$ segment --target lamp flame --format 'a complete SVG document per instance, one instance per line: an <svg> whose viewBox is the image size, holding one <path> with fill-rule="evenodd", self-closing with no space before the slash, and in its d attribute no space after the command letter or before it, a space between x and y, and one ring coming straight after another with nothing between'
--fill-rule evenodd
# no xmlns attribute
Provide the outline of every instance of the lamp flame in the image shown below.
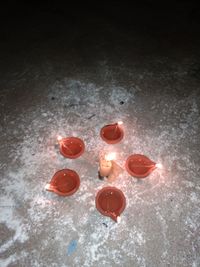
<svg viewBox="0 0 200 267"><path fill-rule="evenodd" d="M114 160L115 158L116 160L116 153L114 152L112 152L106 155L105 156L105 160L110 161Z"/></svg>
<svg viewBox="0 0 200 267"><path fill-rule="evenodd" d="M49 183L45 185L45 190L49 190L51 186Z"/></svg>
<svg viewBox="0 0 200 267"><path fill-rule="evenodd" d="M161 169L163 169L163 165L160 163L156 163L156 168Z"/></svg>
<svg viewBox="0 0 200 267"><path fill-rule="evenodd" d="M116 124L121 125L124 123L121 121L120 121Z"/></svg>
<svg viewBox="0 0 200 267"><path fill-rule="evenodd" d="M58 135L57 137L57 141L60 142L62 140L62 136Z"/></svg>
<svg viewBox="0 0 200 267"><path fill-rule="evenodd" d="M117 218L117 223L120 223L121 221L121 217L119 215Z"/></svg>

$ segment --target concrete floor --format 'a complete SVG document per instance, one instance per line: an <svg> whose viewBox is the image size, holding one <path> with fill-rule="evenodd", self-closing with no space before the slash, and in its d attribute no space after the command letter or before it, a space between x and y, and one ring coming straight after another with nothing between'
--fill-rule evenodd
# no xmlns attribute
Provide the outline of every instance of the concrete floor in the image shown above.
<svg viewBox="0 0 200 267"><path fill-rule="evenodd" d="M190 31L191 24L187 25L187 8L184 8L180 18L175 15L163 20L163 24L147 26L151 15L139 24L140 6L133 13L135 28L128 27L129 23L111 16L105 17L93 15L80 18L79 24L66 20L65 16L50 9L41 11L36 20L32 19L26 24L21 21L16 24L8 23L8 31L1 35L0 78L0 110L1 114L0 135L0 266L62 267L67 266L86 266L182 267L200 267L200 261L200 149L200 55L199 51L200 43L197 36L198 21L191 21L194 31ZM117 152L117 161L123 168L126 159L130 154L139 153L146 155L151 159L164 165L162 170L156 170L146 179L140 180L130 177L125 170L112 185L121 189L126 196L127 206L121 217L121 223L117 224L109 218L101 215L95 208L95 196L98 191L109 183L97 179L98 155L101 150ZM62 198L44 190L45 184L49 182L54 173L63 168L73 169L79 173L81 181L80 189L71 197ZM56 145L57 134L64 136L78 136L85 141L86 151L78 160L70 160L62 157ZM107 146L99 137L101 126L120 120L124 122L125 136L121 144Z"/></svg>

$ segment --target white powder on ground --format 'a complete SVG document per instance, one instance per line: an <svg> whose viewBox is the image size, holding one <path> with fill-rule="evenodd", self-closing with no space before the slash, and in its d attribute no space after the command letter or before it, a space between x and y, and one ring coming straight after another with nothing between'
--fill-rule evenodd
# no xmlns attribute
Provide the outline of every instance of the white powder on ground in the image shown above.
<svg viewBox="0 0 200 267"><path fill-rule="evenodd" d="M180 150L186 139L190 139L190 143L196 142L189 137L188 126L191 134L197 132L199 123L199 111L194 98L190 98L186 101L159 99L160 103L154 100L155 110L164 105L160 117L163 121L145 121L145 117L140 108L142 103L136 101L134 94L138 89L131 93L125 88L113 85L109 88L98 87L94 84L75 80L65 79L54 84L47 95L46 104L39 103L37 107L32 106L11 125L19 124L14 135L19 137L23 131L20 142L11 144L12 164L1 163L1 168L3 172L1 183L2 192L0 198L0 223L5 224L8 230L14 230L13 236L4 241L0 248L1 266L8 266L13 262L29 262L29 266L43 266L44 262L49 266L128 266L129 263L135 266L149 266L149 262L154 252L151 242L156 242L164 245L157 247L157 256L155 261L162 257L163 261L169 261L172 251L168 225L172 215L179 222L180 228L187 232L187 226L191 229L190 238L194 237L194 232L199 226L199 211L194 212L195 206L199 204L197 193L191 191L195 186L196 165L186 146L180 157ZM163 164L163 169L154 171L147 179L140 181L131 177L125 171L112 185L122 190L126 196L127 204L125 211L120 215L121 223L115 223L110 218L102 216L95 208L95 195L103 186L110 185L97 179L98 155L101 149L117 152L117 163L124 167L126 158L133 153L141 153L147 155L153 160ZM81 185L77 193L68 198L62 198L44 190L45 185L51 178L56 171L64 168L70 168L75 170L80 174ZM86 145L86 151L83 156L76 160L65 159L60 154L56 145L56 138L58 134L65 136L75 135L83 139ZM103 142L99 136L99 131L103 125L118 121L124 121L125 138L120 144L111 147ZM67 256L66 249L72 239L77 240L77 249L71 257ZM186 199L192 210L188 208L186 216L179 221L179 212ZM181 112L183 122L175 126L178 115L177 110ZM171 205L171 215L167 214L171 198L176 205ZM20 242L22 253L15 252ZM184 105L191 107L190 112L184 110ZM170 116L174 112L174 122ZM126 104L120 106L120 100ZM54 101L50 101L52 97L56 97Z"/></svg>

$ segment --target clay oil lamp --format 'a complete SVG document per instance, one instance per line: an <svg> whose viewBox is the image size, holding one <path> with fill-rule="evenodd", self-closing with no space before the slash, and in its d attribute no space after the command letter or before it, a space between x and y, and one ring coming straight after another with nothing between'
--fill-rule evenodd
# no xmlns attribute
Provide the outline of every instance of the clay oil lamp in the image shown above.
<svg viewBox="0 0 200 267"><path fill-rule="evenodd" d="M83 154L85 150L85 146L83 141L79 138L75 137L69 137L63 138L60 136L59 135L57 139L59 144L60 149L60 153L65 157L67 158L74 159L79 157Z"/></svg>
<svg viewBox="0 0 200 267"><path fill-rule="evenodd" d="M119 222L120 220L120 214L124 211L126 204L126 200L124 195L123 192L115 187L104 187L97 193L95 203L96 201L96 207L99 212L105 216L107 216L111 218L116 222Z"/></svg>
<svg viewBox="0 0 200 267"><path fill-rule="evenodd" d="M111 124L107 125L102 128L100 132L100 135L103 140L107 143L110 144L114 144L118 143L123 139L124 133L124 132L121 126L122 126L123 122L117 122L119 123Z"/></svg>
<svg viewBox="0 0 200 267"><path fill-rule="evenodd" d="M147 157L143 155L139 154L133 154L127 158L125 166L127 171L131 176L139 178L144 178L148 176L151 172L157 168L162 168L162 165L154 162Z"/></svg>
<svg viewBox="0 0 200 267"><path fill-rule="evenodd" d="M69 196L75 193L78 189L80 185L80 180L79 176L75 171L68 169L62 169L64 170L59 170L59 171L55 173L50 182L51 183L46 184L45 189L48 191L53 192L61 196Z"/></svg>

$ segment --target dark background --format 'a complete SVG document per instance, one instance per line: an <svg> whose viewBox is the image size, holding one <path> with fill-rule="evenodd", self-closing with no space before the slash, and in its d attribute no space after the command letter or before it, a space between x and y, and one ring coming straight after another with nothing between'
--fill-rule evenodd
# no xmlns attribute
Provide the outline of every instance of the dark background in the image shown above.
<svg viewBox="0 0 200 267"><path fill-rule="evenodd" d="M132 3L121 1L110 1L106 3L100 1L79 3L78 1L64 4L56 1L50 3L44 2L31 4L15 1L9 1L0 9L1 15L0 54L1 88L5 88L9 91L12 84L8 86L8 81L12 80L16 89L17 87L16 79L24 78L23 87L27 87L26 82L35 83L38 76L39 82L47 82L47 86L56 80L67 76L72 78L76 76L87 78L99 83L98 70L99 62L106 62L113 73L117 67L122 66L138 73L152 72L156 76L162 73L172 73L172 83L178 79L174 73L181 70L186 73L184 85L195 82L195 86L199 84L200 74L200 10L198 6L198 1L184 1L136 1ZM186 87L183 93L180 88L171 84L171 88L166 89L172 93L186 94L193 90L192 86ZM153 79L149 78L150 83L148 87L136 77L133 83L144 86L143 90L155 90ZM18 95L25 94L25 90L19 86ZM127 80L123 72L121 80ZM19 74L14 80L15 73ZM43 67L46 63L47 69Z"/></svg>
<svg viewBox="0 0 200 267"><path fill-rule="evenodd" d="M64 4L53 0L52 3L29 3L14 1L9 1L5 4L1 6L0 12L1 18L1 34L0 39L1 43L14 41L22 45L24 41L33 42L40 37L48 39L50 44L53 39L62 36L66 41L71 39L70 33L79 30L80 35L88 34L88 38L104 38L113 45L117 42L121 42L120 33L126 34L127 38L137 34L145 35L163 43L157 48L161 49L162 44L165 49L167 45L176 46L184 46L184 43L190 44L195 41L199 41L200 19L200 10L198 6L198 1L160 1L158 4L158 1L140 1L131 3L122 1L108 1L108 3L104 3L100 1L78 3L78 1ZM116 32L113 30L108 37L105 31L105 24L115 28ZM80 39L85 36L79 36Z"/></svg>

